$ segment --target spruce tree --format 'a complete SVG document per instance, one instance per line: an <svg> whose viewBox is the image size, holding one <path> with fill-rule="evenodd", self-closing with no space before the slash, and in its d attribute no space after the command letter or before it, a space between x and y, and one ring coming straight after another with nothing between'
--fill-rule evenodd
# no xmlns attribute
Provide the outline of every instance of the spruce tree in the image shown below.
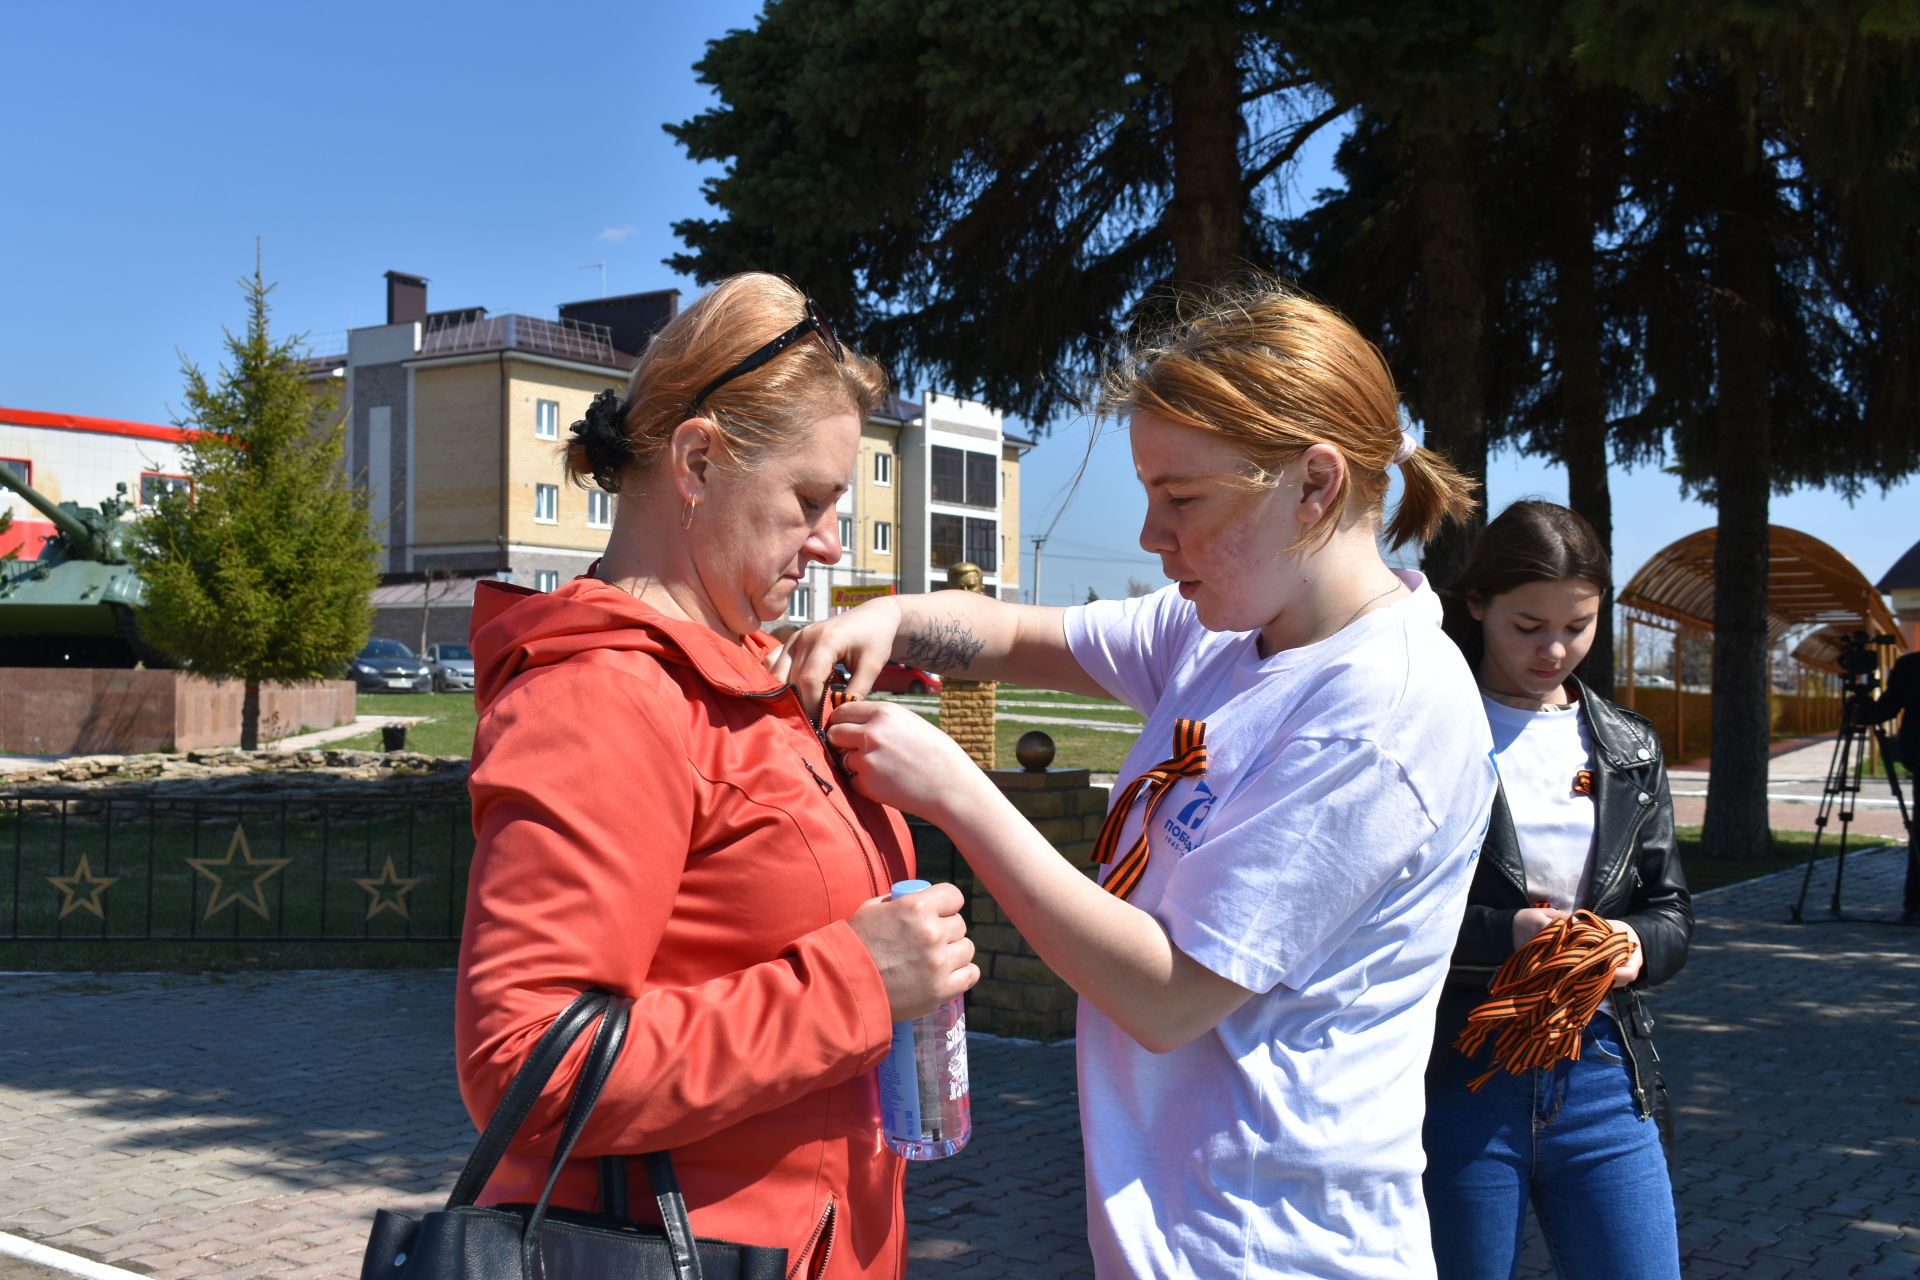
<svg viewBox="0 0 1920 1280"><path fill-rule="evenodd" d="M147 584L147 604L141 621L142 639L199 675L245 681L241 746L251 750L259 744L259 687L262 682L301 682L337 676L371 631L371 592L379 576L364 492L352 484L343 470L344 432L331 394L315 392L294 339L274 340L269 329L268 286L257 264L252 279L240 281L249 313L244 333L225 332L228 361L213 380L183 355L186 409L176 424L198 433L185 450L189 490L164 496L134 530L132 558Z"/></svg>

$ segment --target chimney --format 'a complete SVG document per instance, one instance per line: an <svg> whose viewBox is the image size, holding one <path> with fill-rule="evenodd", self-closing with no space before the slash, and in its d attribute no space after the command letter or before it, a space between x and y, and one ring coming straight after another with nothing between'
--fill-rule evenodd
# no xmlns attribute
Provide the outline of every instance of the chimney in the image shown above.
<svg viewBox="0 0 1920 1280"><path fill-rule="evenodd" d="M389 270L385 275L387 283L387 324L424 322L427 314L427 278Z"/></svg>

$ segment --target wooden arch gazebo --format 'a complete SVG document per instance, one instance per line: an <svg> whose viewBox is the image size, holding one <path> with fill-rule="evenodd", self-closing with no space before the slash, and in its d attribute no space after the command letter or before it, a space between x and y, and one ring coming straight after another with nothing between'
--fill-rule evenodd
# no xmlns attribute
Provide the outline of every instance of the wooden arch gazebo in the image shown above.
<svg viewBox="0 0 1920 1280"><path fill-rule="evenodd" d="M1710 527L1677 540L1650 557L1617 596L1625 620L1627 681L1624 702L1654 717L1673 760L1683 759L1688 734L1705 741L1701 714L1710 724L1710 693L1694 692L1698 704L1689 709L1682 640L1689 637L1710 639L1714 630L1714 559L1719 530ZM1794 529L1769 525L1768 637L1775 645L1788 631L1811 627L1827 638L1851 630L1897 635L1892 614L1877 590L1845 556L1818 538ZM1675 634L1671 708L1665 691L1637 687L1635 644L1638 627L1652 627ZM1832 641L1801 645L1793 654L1803 672L1836 673L1832 658L1837 646ZM1809 718L1806 708L1813 696L1802 680L1796 699L1800 731L1822 731L1836 727L1825 715ZM1837 699L1826 697L1833 714L1837 716Z"/></svg>

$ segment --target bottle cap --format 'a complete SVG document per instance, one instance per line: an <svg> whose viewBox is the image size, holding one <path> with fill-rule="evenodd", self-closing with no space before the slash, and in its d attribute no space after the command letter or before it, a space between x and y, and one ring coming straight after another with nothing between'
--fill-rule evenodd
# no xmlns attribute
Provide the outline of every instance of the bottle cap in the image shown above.
<svg viewBox="0 0 1920 1280"><path fill-rule="evenodd" d="M910 879L893 883L891 887L891 897L896 899L917 892L931 888L931 882L921 879Z"/></svg>

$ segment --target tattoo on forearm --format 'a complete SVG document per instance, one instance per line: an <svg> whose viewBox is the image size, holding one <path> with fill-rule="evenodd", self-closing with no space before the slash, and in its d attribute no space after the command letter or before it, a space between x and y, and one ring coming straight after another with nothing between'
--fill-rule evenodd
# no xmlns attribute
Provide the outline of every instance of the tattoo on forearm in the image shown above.
<svg viewBox="0 0 1920 1280"><path fill-rule="evenodd" d="M930 620L925 630L909 634L903 658L909 664L940 672L965 671L984 646L983 642L964 621L952 618Z"/></svg>

